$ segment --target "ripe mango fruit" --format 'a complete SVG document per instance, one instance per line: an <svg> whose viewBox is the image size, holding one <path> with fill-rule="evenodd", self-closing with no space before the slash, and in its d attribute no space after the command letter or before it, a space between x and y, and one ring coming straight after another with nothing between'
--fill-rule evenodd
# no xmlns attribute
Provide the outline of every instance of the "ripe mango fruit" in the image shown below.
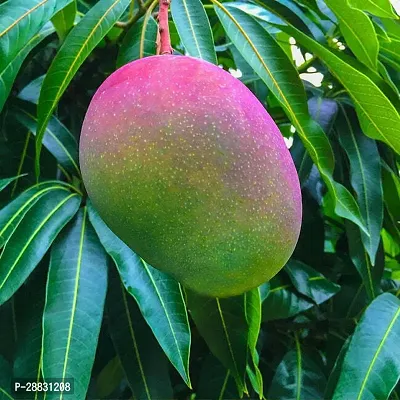
<svg viewBox="0 0 400 400"><path fill-rule="evenodd" d="M83 180L89 196L100 215L113 232L149 264L173 276L186 287L204 295L222 297L237 295L249 290L272 278L284 265L292 253L299 237L302 215L301 194L298 177L291 157L278 128L263 106L246 86L226 71L205 61L186 56L163 55L148 57L132 62L115 71L99 88L92 99L83 124L80 142L80 158Z"/></svg>

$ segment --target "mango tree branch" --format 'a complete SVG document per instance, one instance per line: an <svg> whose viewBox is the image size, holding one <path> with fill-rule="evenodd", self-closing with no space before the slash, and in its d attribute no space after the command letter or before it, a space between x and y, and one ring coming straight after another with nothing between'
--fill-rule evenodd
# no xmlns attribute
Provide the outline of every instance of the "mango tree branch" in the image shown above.
<svg viewBox="0 0 400 400"><path fill-rule="evenodd" d="M168 21L168 9L170 4L170 0L159 0L159 11L158 16L159 28L158 32L159 32L157 39L157 54L172 54L173 49L171 45Z"/></svg>
<svg viewBox="0 0 400 400"><path fill-rule="evenodd" d="M148 0L141 5L143 6L140 6L141 3L139 2L139 8L137 12L137 13L132 16L125 22L121 21L117 21L115 24L116 27L123 29L127 29L129 28L135 23L145 14L147 10L152 4L155 0Z"/></svg>

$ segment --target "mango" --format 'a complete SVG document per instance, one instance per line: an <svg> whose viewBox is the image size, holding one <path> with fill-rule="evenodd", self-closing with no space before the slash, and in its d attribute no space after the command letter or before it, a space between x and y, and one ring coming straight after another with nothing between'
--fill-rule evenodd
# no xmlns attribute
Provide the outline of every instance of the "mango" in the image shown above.
<svg viewBox="0 0 400 400"><path fill-rule="evenodd" d="M268 281L283 267L291 255L299 237L302 214L301 193L297 173L280 131L261 103L244 84L223 69L204 61L186 56L163 55L147 57L127 64L110 75L95 93L84 120L80 141L80 161L83 179L89 197L101 216L112 231L149 264L174 277L186 287L206 296L223 297L238 295Z"/></svg>

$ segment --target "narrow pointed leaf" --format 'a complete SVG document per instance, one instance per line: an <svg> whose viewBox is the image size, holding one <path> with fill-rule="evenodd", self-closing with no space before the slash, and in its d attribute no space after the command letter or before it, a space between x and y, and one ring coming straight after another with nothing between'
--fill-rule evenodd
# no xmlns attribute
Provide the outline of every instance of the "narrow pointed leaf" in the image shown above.
<svg viewBox="0 0 400 400"><path fill-rule="evenodd" d="M19 175L17 176L9 178L1 179L0 180L0 191L6 188L9 184L17 179L18 179L22 176L25 176L23 175Z"/></svg>
<svg viewBox="0 0 400 400"><path fill-rule="evenodd" d="M40 183L29 188L15 199L0 210L0 248L4 245L18 226L24 216L39 199L50 192L59 191L63 193L69 193L69 189L60 182L53 182L49 181Z"/></svg>
<svg viewBox="0 0 400 400"><path fill-rule="evenodd" d="M348 399L364 400L369 399L387 399L400 378L400 349L398 345L400 334L400 300L390 293L384 293L376 298L367 309L357 326L350 343L344 359L339 380L334 393L333 400Z"/></svg>
<svg viewBox="0 0 400 400"><path fill-rule="evenodd" d="M75 75L79 68L92 51L112 27L122 14L129 4L130 0L101 0L89 11L73 29L64 42L53 61L47 73L42 86L38 107L38 125L36 139L36 174L39 175L40 167L39 160L42 141L46 127L56 106L62 95Z"/></svg>
<svg viewBox="0 0 400 400"><path fill-rule="evenodd" d="M367 11L372 14L380 17L387 18L391 18L398 19L397 15L395 14L391 5L390 0L349 0L349 4L353 7L358 9Z"/></svg>
<svg viewBox="0 0 400 400"><path fill-rule="evenodd" d="M201 368L196 399L208 399L229 400L236 399L239 397L234 378L230 372L223 366L217 358L210 353L204 360Z"/></svg>
<svg viewBox="0 0 400 400"><path fill-rule="evenodd" d="M336 126L340 142L348 157L350 162L350 177L352 186L357 194L357 200L369 234L369 236L362 233L362 241L368 253L372 265L374 265L376 253L379 245L383 219L383 193L381 175L381 164L379 152L375 141L365 136L361 130L354 112L350 107L341 106L341 118L338 119Z"/></svg>
<svg viewBox="0 0 400 400"><path fill-rule="evenodd" d="M217 65L217 60L214 45L213 37L208 17L200 0L176 0L171 3L171 13L180 37L186 50L191 56L203 59Z"/></svg>
<svg viewBox="0 0 400 400"><path fill-rule="evenodd" d="M248 323L246 319L245 295L222 299L206 297L187 291L188 308L198 330L206 342L211 351L232 374L236 382L241 397L246 390L245 377L248 353L248 346L249 334Z"/></svg>
<svg viewBox="0 0 400 400"><path fill-rule="evenodd" d="M320 304L326 301L336 294L340 290L340 286L330 281L317 271L305 264L296 260L291 260L285 265L285 270L288 274L293 284L296 288L298 292L314 301L316 304Z"/></svg>
<svg viewBox="0 0 400 400"><path fill-rule="evenodd" d="M49 22L52 16L72 0L15 0L8 1L0 5L0 72L14 59L16 54L34 37L47 22Z"/></svg>
<svg viewBox="0 0 400 400"><path fill-rule="evenodd" d="M16 326L18 334L18 339L16 352L14 357L13 372L14 378L19 378L28 379L33 382L38 382L41 377L41 366L42 334L42 321L45 299L45 290L48 266L47 256L39 265L37 269L28 283L16 296ZM22 398L25 396L21 395L16 398Z"/></svg>
<svg viewBox="0 0 400 400"><path fill-rule="evenodd" d="M36 104L38 103L41 86L42 86L45 75L42 75L30 82L18 93L17 98L21 99L22 100Z"/></svg>
<svg viewBox="0 0 400 400"><path fill-rule="evenodd" d="M26 214L6 243L0 258L0 305L9 299L24 282L42 258L59 232L74 215L78 209L81 199L79 195L71 193L58 191L46 195L39 199L34 205Z"/></svg>
<svg viewBox="0 0 400 400"><path fill-rule="evenodd" d="M250 368L251 374L249 375L254 383L253 384L255 390L262 398L263 392L263 379L258 365L259 363L259 356L256 348L260 332L262 308L261 299L259 288L256 288L244 294L245 298L245 311L248 327L248 343L252 365Z"/></svg>
<svg viewBox="0 0 400 400"><path fill-rule="evenodd" d="M1 111L6 101L16 77L23 62L33 48L54 32L54 28L46 25L42 30L35 35L28 41L11 57L9 62L7 65L0 69L0 111Z"/></svg>
<svg viewBox="0 0 400 400"><path fill-rule="evenodd" d="M168 361L146 322L143 318L137 305L133 298L129 294L122 283L117 271L113 271L109 289L108 304L109 327L114 346L121 360L122 366L130 386L134 394L135 398L148 400L157 399L173 399L172 389L168 369Z"/></svg>
<svg viewBox="0 0 400 400"><path fill-rule="evenodd" d="M216 12L226 32L239 51L277 98L292 122L315 164L318 166L319 170L335 200L335 211L338 215L351 220L365 230L358 206L355 200L346 188L333 180L334 160L333 151L327 138L320 126L312 120L308 112L305 91L295 68L282 49L268 32L249 15L235 7L220 3L216 0L213 0Z"/></svg>
<svg viewBox="0 0 400 400"><path fill-rule="evenodd" d="M77 11L77 7L76 0L72 0L72 2L67 5L62 9L55 14L51 20L57 32L57 33L61 40L64 40L67 35L74 25L74 23Z"/></svg>
<svg viewBox="0 0 400 400"><path fill-rule="evenodd" d="M79 177L80 175L78 151L78 145L75 138L69 131L55 116L51 116L43 138L43 144L56 159L59 164L68 172ZM18 122L35 134L37 129L37 120L34 108L28 103L21 102L18 106L12 109L12 112Z"/></svg>
<svg viewBox="0 0 400 400"><path fill-rule="evenodd" d="M100 372L97 377L96 382L96 395L100 398L109 398L121 385L121 381L125 380L125 374L119 357L116 356L110 360Z"/></svg>
<svg viewBox="0 0 400 400"><path fill-rule="evenodd" d="M189 368L189 361L191 337L187 313L180 285L172 278L147 264L139 257L107 227L91 204L89 202L89 216L102 244L116 265L123 283L129 294L133 296L137 303L144 318L167 356L184 380L190 387Z"/></svg>
<svg viewBox="0 0 400 400"><path fill-rule="evenodd" d="M284 319L294 316L313 307L314 304L310 301L300 296L295 292L295 287L291 284L284 284L277 278L273 278L271 281L271 287L267 294L267 295L262 304L262 321L264 322L273 320Z"/></svg>
<svg viewBox="0 0 400 400"><path fill-rule="evenodd" d="M142 18L129 29L124 38L119 51L117 61L117 67L120 67L127 63L146 56L156 55L156 42L158 27L154 18L147 14Z"/></svg>
<svg viewBox="0 0 400 400"><path fill-rule="evenodd" d="M11 394L12 369L8 361L1 355L0 356L0 400L12 400L14 399Z"/></svg>
<svg viewBox="0 0 400 400"><path fill-rule="evenodd" d="M74 397L78 399L84 399L86 394L96 351L98 337L102 321L104 305L107 287L107 256L98 239L89 221L86 208L83 208L61 233L52 247L46 294L46 300L43 318L43 357L42 366L44 379L57 377L63 383L67 377L74 379ZM59 393L50 393L45 397L49 400L65 398Z"/></svg>
<svg viewBox="0 0 400 400"><path fill-rule="evenodd" d="M267 398L271 399L290 400L301 400L305 399L324 400L324 392L326 384L326 379L323 373L316 363L306 354L302 348L301 344L297 341L295 350L291 350L287 353L282 361L278 366L270 387Z"/></svg>
<svg viewBox="0 0 400 400"><path fill-rule="evenodd" d="M349 94L354 102L363 132L371 138L383 141L393 148L396 152L400 153L400 131L396 128L400 123L400 117L395 107L373 81L367 76L357 70L337 56L332 52L293 27L289 26L282 26L281 29L290 34L302 45L315 54L325 63L332 73L342 84Z"/></svg>
<svg viewBox="0 0 400 400"><path fill-rule="evenodd" d="M347 44L359 60L372 69L376 69L377 65L379 48L379 44L374 26L368 16L362 11L350 7L346 0L326 0L326 3L339 19L339 26Z"/></svg>

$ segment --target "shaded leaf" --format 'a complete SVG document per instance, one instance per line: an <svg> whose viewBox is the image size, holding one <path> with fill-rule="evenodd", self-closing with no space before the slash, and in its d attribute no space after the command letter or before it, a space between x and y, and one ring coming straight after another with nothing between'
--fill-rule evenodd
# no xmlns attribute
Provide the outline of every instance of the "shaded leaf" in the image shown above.
<svg viewBox="0 0 400 400"><path fill-rule="evenodd" d="M243 56L269 88L279 101L295 127L314 162L318 167L323 178L335 198L335 212L342 217L347 218L358 224L361 228L365 230L358 207L355 200L345 187L333 180L334 158L331 146L321 127L310 118L307 108L305 91L295 68L284 52L268 32L251 17L241 10L226 3L220 4L217 0L213 0L216 12L229 37Z"/></svg>
<svg viewBox="0 0 400 400"><path fill-rule="evenodd" d="M72 0L69 4L55 14L51 20L55 28L60 39L64 40L67 35L74 25L74 23L77 11L77 7L76 0Z"/></svg>
<svg viewBox="0 0 400 400"><path fill-rule="evenodd" d="M210 399L227 400L236 399L239 397L234 379L232 375L212 354L209 354L203 362L200 372L196 399Z"/></svg>
<svg viewBox="0 0 400 400"><path fill-rule="evenodd" d="M30 208L7 241L0 256L0 304L9 299L24 282L42 258L59 232L74 215L79 207L81 199L79 195L65 191L55 191L42 197Z"/></svg>
<svg viewBox="0 0 400 400"><path fill-rule="evenodd" d="M376 298L369 306L358 324L350 342L348 349L344 358L339 380L333 396L334 400L354 398L359 400L366 399L386 399L389 395L400 378L400 349L398 345L400 333L400 300L388 293L384 293Z"/></svg>
<svg viewBox="0 0 400 400"><path fill-rule="evenodd" d="M330 9L335 13L339 20L339 26L347 44L359 60L372 69L376 69L379 49L379 44L374 26L368 16L363 12L354 8L350 7L346 0L325 0Z"/></svg>
<svg viewBox="0 0 400 400"><path fill-rule="evenodd" d="M101 398L106 398L113 394L113 393L121 383L121 381L125 378L125 374L119 357L115 355L115 357L111 359L101 371L98 375L96 382L96 395Z"/></svg>
<svg viewBox="0 0 400 400"><path fill-rule="evenodd" d="M200 0L174 0L171 4L171 13L180 37L184 46L189 55L217 64L217 60L214 45L213 37L208 17Z"/></svg>
<svg viewBox="0 0 400 400"><path fill-rule="evenodd" d="M39 100L40 91L42 86L45 75L42 75L32 81L27 85L18 93L17 97L22 100L37 104Z"/></svg>
<svg viewBox="0 0 400 400"><path fill-rule="evenodd" d="M221 299L202 296L190 291L187 291L188 308L199 332L206 342L211 351L232 374L236 382L241 397L246 390L245 377L248 353L249 332L248 323L246 319L246 300L244 295Z"/></svg>
<svg viewBox="0 0 400 400"><path fill-rule="evenodd" d="M323 373L319 367L304 351L298 339L296 337L296 349L288 352L278 366L270 386L267 398L271 399L288 400L300 400L305 399L324 400L324 392L326 384L326 379Z"/></svg>
<svg viewBox="0 0 400 400"><path fill-rule="evenodd" d="M74 397L84 400L89 382L93 365L102 318L107 286L107 256L88 220L87 209L83 208L78 213L74 219L61 233L52 247L49 271L46 292L46 302L43 317L43 379L56 377L63 382L67 378L74 378ZM47 399L61 398L60 393L48 393Z"/></svg>
<svg viewBox="0 0 400 400"><path fill-rule="evenodd" d="M298 291L300 293L312 299L316 304L320 304L326 301L336 294L340 290L340 286L330 281L321 274L312 268L301 262L296 260L291 260L285 265L285 270L288 274L293 284Z"/></svg>
<svg viewBox="0 0 400 400"><path fill-rule="evenodd" d="M110 281L108 304L109 327L113 342L122 364L123 369L136 399L169 399L173 398L172 389L168 371L168 365L167 360L161 348L157 342L151 330L142 316L136 303L126 290L120 279L118 274L115 270Z"/></svg>
<svg viewBox="0 0 400 400"><path fill-rule="evenodd" d="M48 70L41 89L38 107L38 125L36 139L36 161L35 165L36 175L39 176L40 166L39 162L41 146L46 127L57 104L72 79L75 75L79 68L92 51L112 27L122 14L129 4L129 0L100 0L80 21L73 29L68 36L61 47Z"/></svg>
<svg viewBox="0 0 400 400"><path fill-rule="evenodd" d="M13 397L11 395L11 386L12 370L10 365L8 361L1 355L0 356L0 400L13 400Z"/></svg>
<svg viewBox="0 0 400 400"><path fill-rule="evenodd" d="M124 38L119 51L117 61L117 67L121 67L121 66L137 59L156 54L156 42L158 27L156 22L151 15L147 13L145 17L142 18L129 29Z"/></svg>
<svg viewBox="0 0 400 400"><path fill-rule="evenodd" d="M6 188L9 184L22 176L27 175L25 174L23 175L19 175L14 177L2 179L0 179L0 191Z"/></svg>
<svg viewBox="0 0 400 400"><path fill-rule="evenodd" d="M292 285L283 284L276 278L271 279L271 287L266 298L265 299L262 304L262 321L264 322L273 320L289 318L313 307L313 303L296 294Z"/></svg>
<svg viewBox="0 0 400 400"><path fill-rule="evenodd" d="M142 314L168 358L188 385L190 387L189 368L189 360L191 337L187 313L180 285L172 278L149 265L137 255L109 229L89 202L88 206L90 219L97 233L102 244L116 265L123 283L129 294L133 296L139 307Z"/></svg>
<svg viewBox="0 0 400 400"><path fill-rule="evenodd" d="M361 213L368 229L369 236L361 233L363 243L370 257L371 264L374 265L376 253L380 242L380 235L383 219L383 193L381 177L380 156L375 141L363 135L354 112L350 107L341 106L341 117L337 122L337 129L339 140L349 159L350 163L350 174L351 184L357 194L357 199Z"/></svg>
<svg viewBox="0 0 400 400"><path fill-rule="evenodd" d="M56 159L60 166L66 171L79 177L80 175L78 151L78 145L74 136L69 131L55 116L51 116L45 131L43 138L43 144ZM17 120L34 134L36 134L37 126L37 120L34 108L28 103L23 104L21 101L18 106L12 108L12 112Z"/></svg>

